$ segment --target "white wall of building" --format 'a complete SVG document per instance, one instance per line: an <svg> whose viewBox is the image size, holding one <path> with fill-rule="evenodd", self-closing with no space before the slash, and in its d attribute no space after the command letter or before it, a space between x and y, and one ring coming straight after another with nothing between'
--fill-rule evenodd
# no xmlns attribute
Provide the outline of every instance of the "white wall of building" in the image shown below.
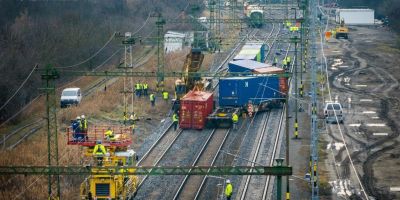
<svg viewBox="0 0 400 200"><path fill-rule="evenodd" d="M341 19L344 19L346 25L373 25L374 23L374 10L370 9L338 9L336 12L336 22L339 23Z"/></svg>

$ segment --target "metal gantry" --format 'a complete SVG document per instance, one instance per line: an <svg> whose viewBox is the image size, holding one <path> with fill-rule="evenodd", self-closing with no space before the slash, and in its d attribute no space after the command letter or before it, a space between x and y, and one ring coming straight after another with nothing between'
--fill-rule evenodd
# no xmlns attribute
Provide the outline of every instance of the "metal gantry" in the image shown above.
<svg viewBox="0 0 400 200"><path fill-rule="evenodd" d="M164 31L165 19L162 18L161 14L158 14L156 23L157 33L157 88L164 87L164 51L165 53L164 44Z"/></svg>
<svg viewBox="0 0 400 200"><path fill-rule="evenodd" d="M110 175L108 174L117 175L121 174L128 175L213 175L217 176L224 175L261 175L288 176L292 175L292 167L282 166L148 166L124 167L116 166L108 167L86 166L0 166L0 175L11 175L15 174L26 175L47 175L51 176L68 175Z"/></svg>
<svg viewBox="0 0 400 200"><path fill-rule="evenodd" d="M58 167L59 163L58 147L57 120L56 113L57 113L56 109L57 107L56 103L55 86L55 80L59 78L59 74L51 65L47 65L44 72L41 76L44 81L45 79L45 88L41 88L46 92L46 107L47 137L48 159L48 166L54 166ZM49 199L59 199L60 195L60 176L57 174L48 174L48 193Z"/></svg>
<svg viewBox="0 0 400 200"><path fill-rule="evenodd" d="M224 72L192 72L172 71L164 72L164 77L181 77L184 75L196 76L195 77L199 76L207 78L235 77L242 76L254 76L261 77L259 76L268 77L285 77L287 78L293 76L289 73L275 74L255 74L251 72L228 72L230 73ZM157 72L149 72L127 71L84 71L64 70L60 70L59 73L65 76L89 76L112 77L158 77Z"/></svg>

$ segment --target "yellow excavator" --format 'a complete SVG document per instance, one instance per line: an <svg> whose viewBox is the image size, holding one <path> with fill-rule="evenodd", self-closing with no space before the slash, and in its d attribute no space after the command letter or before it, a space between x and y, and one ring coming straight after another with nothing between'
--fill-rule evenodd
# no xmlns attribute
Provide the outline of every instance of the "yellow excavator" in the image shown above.
<svg viewBox="0 0 400 200"><path fill-rule="evenodd" d="M348 39L348 32L349 32L348 28L345 24L345 23L344 19L341 19L340 26L339 25L336 29L336 39L342 38L347 39Z"/></svg>

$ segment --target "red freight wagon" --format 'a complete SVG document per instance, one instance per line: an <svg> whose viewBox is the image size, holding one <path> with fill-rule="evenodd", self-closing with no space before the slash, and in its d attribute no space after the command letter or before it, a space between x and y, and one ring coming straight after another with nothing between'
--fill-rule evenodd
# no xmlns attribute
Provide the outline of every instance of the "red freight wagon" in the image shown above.
<svg viewBox="0 0 400 200"><path fill-rule="evenodd" d="M183 129L203 129L206 124L207 116L212 113L213 107L213 93L201 91L189 91L184 97L180 99L180 108L179 127Z"/></svg>

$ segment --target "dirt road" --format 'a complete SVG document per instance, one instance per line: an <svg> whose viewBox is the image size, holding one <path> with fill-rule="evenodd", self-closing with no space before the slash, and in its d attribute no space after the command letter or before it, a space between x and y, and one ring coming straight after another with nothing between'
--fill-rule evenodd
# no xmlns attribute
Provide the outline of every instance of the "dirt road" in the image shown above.
<svg viewBox="0 0 400 200"><path fill-rule="evenodd" d="M332 97L336 97L345 107L346 120L343 125L332 124L326 125L327 133L323 138L328 144L326 152L331 155L325 166L329 171L334 172L329 174L330 183L333 188L333 195L340 199L345 199L355 197L360 198L362 191L355 174L355 169L367 194L376 199L400 199L400 192L389 192L400 185L397 181L400 177L400 163L399 159L400 155L399 140L399 121L400 101L399 84L400 76L398 72L400 57L400 51L397 42L397 36L383 27L350 27L350 40L341 40L331 39L325 47L325 53L328 59L328 71ZM344 144L346 144L350 154L351 160L347 155ZM353 160L354 169L350 166Z"/></svg>

